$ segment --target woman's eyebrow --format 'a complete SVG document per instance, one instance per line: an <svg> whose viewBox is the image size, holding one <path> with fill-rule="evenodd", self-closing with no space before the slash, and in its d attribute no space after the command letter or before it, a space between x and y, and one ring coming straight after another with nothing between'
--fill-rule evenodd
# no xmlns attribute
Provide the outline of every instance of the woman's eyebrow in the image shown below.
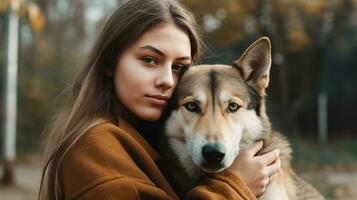
<svg viewBox="0 0 357 200"><path fill-rule="evenodd" d="M139 48L147 50L152 51L162 56L166 56L163 52L156 48L150 45L145 45L147 46L143 46ZM191 57L189 56L182 56L184 57L180 57L175 60L191 60Z"/></svg>
<svg viewBox="0 0 357 200"><path fill-rule="evenodd" d="M141 49L148 50L155 52L157 54L162 55L160 56L165 56L165 54L163 52L156 48L150 45L146 45L146 46L141 47Z"/></svg>

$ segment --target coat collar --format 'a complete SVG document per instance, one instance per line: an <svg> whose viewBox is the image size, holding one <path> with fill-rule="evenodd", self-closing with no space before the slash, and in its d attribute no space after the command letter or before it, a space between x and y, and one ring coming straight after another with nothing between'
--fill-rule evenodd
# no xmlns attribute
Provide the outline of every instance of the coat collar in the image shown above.
<svg viewBox="0 0 357 200"><path fill-rule="evenodd" d="M137 132L135 128L132 127L129 123L122 119L120 119L118 123L118 127L124 131L130 134L149 154L153 159L155 161L156 161L161 158L160 157L158 153L145 139L141 134ZM157 133L152 133L155 134L159 134Z"/></svg>

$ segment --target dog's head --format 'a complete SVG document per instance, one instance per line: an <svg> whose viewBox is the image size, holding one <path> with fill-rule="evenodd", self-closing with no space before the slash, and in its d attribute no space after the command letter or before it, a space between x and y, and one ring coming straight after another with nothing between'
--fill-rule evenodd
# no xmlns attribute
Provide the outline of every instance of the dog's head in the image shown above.
<svg viewBox="0 0 357 200"><path fill-rule="evenodd" d="M183 76L175 92L174 96L173 109L166 123L166 134L171 147L178 157L180 162L189 174L196 173L198 169L211 173L221 171L230 166L235 158L238 154L241 148L251 144L261 136L264 128L264 122L263 118L265 118L264 101L265 91L269 83L269 74L271 63L271 46L268 38L263 37L252 44L244 53L232 66L224 65L201 65L191 67Z"/></svg>

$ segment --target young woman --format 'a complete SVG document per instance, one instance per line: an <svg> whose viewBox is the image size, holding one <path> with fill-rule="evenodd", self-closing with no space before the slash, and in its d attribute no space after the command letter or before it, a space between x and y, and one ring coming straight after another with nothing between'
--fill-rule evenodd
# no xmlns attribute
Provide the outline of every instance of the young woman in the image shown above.
<svg viewBox="0 0 357 200"><path fill-rule="evenodd" d="M198 60L201 46L194 19L191 14L175 1L165 0L129 0L122 4L108 20L95 44L87 64L78 77L73 87L73 101L68 112L59 115L49 130L50 134L47 141L45 151L45 159L39 198L46 199L178 199L178 195L170 184L157 163L161 158L156 150L158 132L149 127L156 127L167 103L183 71ZM253 199L263 193L269 179L280 167L278 150L259 156L255 156L263 144L259 143L252 148L240 154L235 161L231 168L220 173L204 176L194 188L184 195L186 199Z"/></svg>

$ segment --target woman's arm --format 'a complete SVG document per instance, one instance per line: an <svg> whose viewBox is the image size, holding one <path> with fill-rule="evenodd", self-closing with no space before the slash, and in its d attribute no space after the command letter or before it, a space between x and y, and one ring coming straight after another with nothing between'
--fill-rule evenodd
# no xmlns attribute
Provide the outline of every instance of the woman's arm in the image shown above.
<svg viewBox="0 0 357 200"><path fill-rule="evenodd" d="M159 171L155 174L145 162L150 158L143 156L138 153L141 147L133 145L131 138L127 138L125 133L118 133L111 128L109 132L106 128L96 128L87 135L82 138L68 153L63 160L61 170L60 177L64 186L64 193L65 199L78 199L82 200L87 199L152 199L179 199L176 195L170 192L172 190L165 180L158 180ZM187 193L186 199L229 199L233 200L250 199L255 199L254 195L248 188L242 179L239 178L234 170L229 169L220 173L208 175L201 177L197 186Z"/></svg>

